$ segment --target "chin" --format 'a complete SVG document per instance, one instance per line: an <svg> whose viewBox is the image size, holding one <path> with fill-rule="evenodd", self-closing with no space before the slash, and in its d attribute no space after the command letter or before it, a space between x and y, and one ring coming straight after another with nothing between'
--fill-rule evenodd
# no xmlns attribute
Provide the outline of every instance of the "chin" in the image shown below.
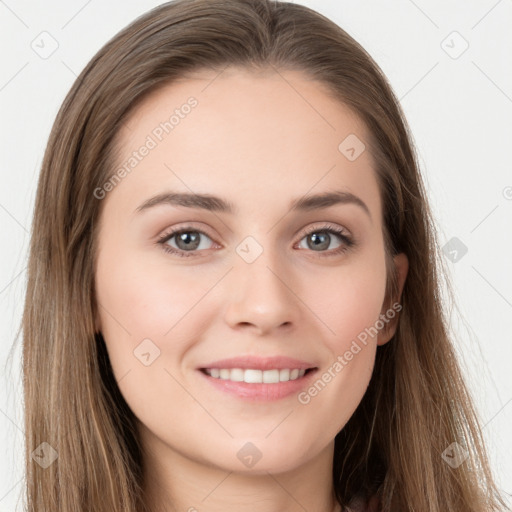
<svg viewBox="0 0 512 512"><path fill-rule="evenodd" d="M232 441L232 447L224 449L221 465L224 470L242 474L265 475L269 473L275 474L293 471L320 453L321 449L313 450L311 444L304 442L304 438L296 443L291 443L282 437L276 437L275 439L255 438L251 440L243 440L237 439ZM225 457L225 453L233 452L234 457Z"/></svg>

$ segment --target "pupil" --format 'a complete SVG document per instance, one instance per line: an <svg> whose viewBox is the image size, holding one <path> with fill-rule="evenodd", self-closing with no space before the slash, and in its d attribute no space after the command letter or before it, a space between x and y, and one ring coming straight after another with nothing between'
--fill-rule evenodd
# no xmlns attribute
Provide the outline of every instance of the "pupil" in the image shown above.
<svg viewBox="0 0 512 512"><path fill-rule="evenodd" d="M180 249L189 250L198 248L199 242L199 233L195 232L186 232L178 235L177 240L177 244Z"/></svg>
<svg viewBox="0 0 512 512"><path fill-rule="evenodd" d="M177 244L180 249L187 250L192 250L197 248L199 244L199 233L195 232L185 232L177 235ZM312 233L308 241L308 246L312 249L327 249L330 243L330 238L329 234L325 233Z"/></svg>
<svg viewBox="0 0 512 512"><path fill-rule="evenodd" d="M312 243L308 243L309 247L313 249L324 249L328 248L330 242L330 238L329 234L325 233L320 234L315 233L309 236Z"/></svg>

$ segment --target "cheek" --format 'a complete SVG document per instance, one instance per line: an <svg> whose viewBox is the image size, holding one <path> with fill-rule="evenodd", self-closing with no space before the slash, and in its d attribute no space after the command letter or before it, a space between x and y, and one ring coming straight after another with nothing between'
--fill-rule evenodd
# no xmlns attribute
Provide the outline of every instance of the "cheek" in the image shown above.
<svg viewBox="0 0 512 512"><path fill-rule="evenodd" d="M214 272L203 272L190 266L169 266L164 260L156 263L136 254L124 256L108 250L99 256L96 272L96 281L97 299L100 305L100 317L103 334L110 329L117 332L121 326L130 333L132 338L140 336L161 338L172 329L191 311L201 298L212 286L218 277ZM112 336L113 341L117 338Z"/></svg>
<svg viewBox="0 0 512 512"><path fill-rule="evenodd" d="M304 291L304 296L308 297L308 303L328 329L331 335L326 335L325 340L332 352L338 353L342 350L346 350L347 345L361 333L375 324L379 318L384 300L386 283L386 271L385 260L383 251L365 254L362 258L354 258L353 264L342 265L331 272L325 272L304 278L304 282L309 292Z"/></svg>
<svg viewBox="0 0 512 512"><path fill-rule="evenodd" d="M202 276L200 272L178 266L173 269L146 261L136 256L122 255L107 249L99 255L96 273L96 295L98 303L100 326L114 374L121 392L134 414L145 423L161 425L169 422L169 407L174 410L191 408L190 399L173 380L173 374L181 381L179 365L184 356L197 339L201 328L200 323L192 319L195 307L218 279L217 275Z"/></svg>
<svg viewBox="0 0 512 512"><path fill-rule="evenodd" d="M170 271L168 264L164 269L160 263L154 264L134 255L121 255L106 247L99 255L96 271L96 293L101 331L105 340L114 371L119 377L139 362L136 358L139 350L145 347L156 354L165 350L166 355L177 357L184 352L195 337L194 331L198 324L187 320L200 300L215 283L218 275L203 275L198 271L193 271L192 267L178 266ZM186 334L182 328L183 324L188 326Z"/></svg>
<svg viewBox="0 0 512 512"><path fill-rule="evenodd" d="M305 413L323 419L325 431L334 436L349 419L359 404L371 379L377 346L377 328L385 294L386 272L384 252L375 251L374 253L323 277L316 276L314 292L309 294L312 307L329 330L323 337L324 345L329 354L325 366L321 368L311 386L297 397Z"/></svg>

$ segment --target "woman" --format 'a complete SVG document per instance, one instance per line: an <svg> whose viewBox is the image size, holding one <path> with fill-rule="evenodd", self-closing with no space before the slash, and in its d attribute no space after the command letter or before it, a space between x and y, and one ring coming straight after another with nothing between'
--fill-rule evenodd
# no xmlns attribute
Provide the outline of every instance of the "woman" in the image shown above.
<svg viewBox="0 0 512 512"><path fill-rule="evenodd" d="M435 241L431 218L405 120L387 81L369 55L337 25L303 6L263 0L178 0L154 9L118 34L87 65L65 100L54 125L43 163L35 209L24 323L24 363L27 447L27 502L29 511L305 510L460 511L499 510L503 504L492 479L475 415L457 364L440 304Z"/></svg>

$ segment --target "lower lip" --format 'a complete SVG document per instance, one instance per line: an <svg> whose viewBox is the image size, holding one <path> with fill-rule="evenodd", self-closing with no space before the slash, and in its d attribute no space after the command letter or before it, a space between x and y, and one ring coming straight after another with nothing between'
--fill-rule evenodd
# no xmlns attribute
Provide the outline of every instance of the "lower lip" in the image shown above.
<svg viewBox="0 0 512 512"><path fill-rule="evenodd" d="M212 377L199 370L199 373L213 386L222 391L247 400L270 401L278 400L300 392L305 387L309 384L312 376L316 373L316 369L308 371L304 376L294 380L269 384L267 383L256 383L252 384L248 383L221 379Z"/></svg>

